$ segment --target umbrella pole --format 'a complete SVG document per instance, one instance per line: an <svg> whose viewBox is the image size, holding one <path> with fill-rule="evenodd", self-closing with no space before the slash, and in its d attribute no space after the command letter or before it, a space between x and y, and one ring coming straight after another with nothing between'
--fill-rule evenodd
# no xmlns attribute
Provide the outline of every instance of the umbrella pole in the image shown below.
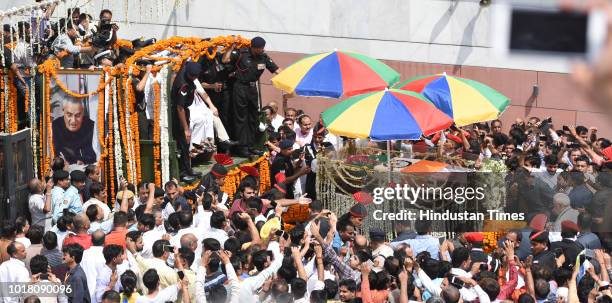
<svg viewBox="0 0 612 303"><path fill-rule="evenodd" d="M391 142L389 139L387 142L387 156L388 174L388 182L391 183L392 177L391 157Z"/></svg>

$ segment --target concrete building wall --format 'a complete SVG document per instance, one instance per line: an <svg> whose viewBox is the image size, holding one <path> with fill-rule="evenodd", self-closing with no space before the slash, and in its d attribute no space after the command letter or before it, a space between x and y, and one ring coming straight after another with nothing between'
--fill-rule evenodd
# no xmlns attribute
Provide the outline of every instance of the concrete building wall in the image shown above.
<svg viewBox="0 0 612 303"><path fill-rule="evenodd" d="M227 0L220 1L201 0L71 0L59 7L55 16L63 15L67 7L88 2L81 8L96 17L102 7L113 10L115 19L120 23L120 36L127 38L145 37L198 36L203 37L234 34L250 37L261 35L268 41L267 49L281 67L287 66L305 54L341 49L356 51L383 60L402 74L402 79L421 74L445 72L484 82L511 98L511 105L502 117L507 128L516 117L552 116L555 124L580 124L599 127L601 135L612 137L612 123L576 91L567 74L570 68L569 64L540 58L526 59L510 59L496 57L491 49L492 7L481 7L478 0ZM290 106L301 108L315 116L337 100L296 98L289 101ZM270 85L270 78L267 74L262 81L264 102L281 99L281 93ZM0 10L32 4L34 0L1 0ZM531 98L534 84L540 87L539 97ZM530 5L557 1L553 0L529 0Z"/></svg>

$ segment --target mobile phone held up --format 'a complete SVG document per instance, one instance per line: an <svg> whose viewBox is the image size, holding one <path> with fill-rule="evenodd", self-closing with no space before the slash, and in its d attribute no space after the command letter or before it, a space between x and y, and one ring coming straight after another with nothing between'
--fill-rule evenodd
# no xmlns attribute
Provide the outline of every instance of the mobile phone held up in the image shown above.
<svg viewBox="0 0 612 303"><path fill-rule="evenodd" d="M497 54L504 56L543 56L549 59L577 59L584 58L592 62L597 56L599 51L604 45L607 32L607 18L605 12L601 11L582 12L576 11L565 11L555 6L549 5L527 4L506 1L494 5L492 16L494 27L492 38L493 46Z"/></svg>

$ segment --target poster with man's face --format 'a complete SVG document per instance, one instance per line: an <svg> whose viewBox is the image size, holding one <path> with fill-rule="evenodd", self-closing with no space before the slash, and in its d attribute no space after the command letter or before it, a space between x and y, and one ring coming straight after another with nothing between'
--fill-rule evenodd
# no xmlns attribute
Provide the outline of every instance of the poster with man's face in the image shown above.
<svg viewBox="0 0 612 303"><path fill-rule="evenodd" d="M66 94L52 79L51 84L51 111L53 144L55 151L55 156L60 156L71 165L83 165L97 163L101 149L98 132L98 94L83 98L76 98ZM78 73L58 73L58 78L71 92L86 94L97 90L100 82L100 74L93 72L80 72Z"/></svg>

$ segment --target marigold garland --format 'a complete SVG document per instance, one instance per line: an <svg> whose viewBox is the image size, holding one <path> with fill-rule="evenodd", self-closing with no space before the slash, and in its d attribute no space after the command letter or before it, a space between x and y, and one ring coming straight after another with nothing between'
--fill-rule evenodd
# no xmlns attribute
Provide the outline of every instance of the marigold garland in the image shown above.
<svg viewBox="0 0 612 303"><path fill-rule="evenodd" d="M116 91L117 93L117 103L119 124L120 137L121 143L125 151L129 148L127 141L127 124L125 118L124 105L124 101L122 93L122 88L118 86ZM126 161L128 165L126 166L127 171L128 181L131 177L131 166L129 165L129 161ZM131 179L130 182L134 182Z"/></svg>
<svg viewBox="0 0 612 303"><path fill-rule="evenodd" d="M159 168L159 164L161 160L160 134L160 97L161 93L160 88L160 84L155 80L153 86L155 95L154 104L154 121L153 134L154 148L153 146L154 162L153 164L154 168L154 180L156 184L161 186L161 172Z"/></svg>
<svg viewBox="0 0 612 303"><path fill-rule="evenodd" d="M5 86L4 77L5 75L1 69L0 70L0 132L4 131L5 111Z"/></svg>
<svg viewBox="0 0 612 303"><path fill-rule="evenodd" d="M17 89L14 82L14 76L13 72L9 72L8 80L9 94L9 111L8 115L9 119L9 124L8 133L15 133L18 129L18 120L17 101L18 103L17 96Z"/></svg>
<svg viewBox="0 0 612 303"><path fill-rule="evenodd" d="M134 48L132 42L128 40L124 39L117 39L114 45L113 44L113 48L118 49L122 47L133 49Z"/></svg>
<svg viewBox="0 0 612 303"><path fill-rule="evenodd" d="M109 173L110 193L111 201L115 196L115 186L114 157L114 153L112 149L114 142L114 127L113 123L114 115L113 93L113 86L109 84L109 101L108 128L109 132L107 137L109 150L107 150L109 169Z"/></svg>
<svg viewBox="0 0 612 303"><path fill-rule="evenodd" d="M46 102L45 103L46 108L45 112L47 127L47 134L46 143L49 149L49 153L45 156L45 173L50 165L51 155L55 155L54 144L53 146L52 125L51 116L50 112L51 108L51 77L45 77L46 82L45 95Z"/></svg>
<svg viewBox="0 0 612 303"><path fill-rule="evenodd" d="M136 155L140 155L140 141L138 123L138 115L135 109L135 104L136 100L132 82L133 82L133 78L130 76L126 85L127 95L131 121L129 125L134 126L132 130L133 134L132 138L133 140L133 145ZM142 179L141 174L141 160L139 156L135 157L136 167L136 174L137 178L136 183L141 182Z"/></svg>
<svg viewBox="0 0 612 303"><path fill-rule="evenodd" d="M257 167L260 175L260 194L270 189L271 185L270 180L270 175L268 163L269 154L267 153L262 156L253 162L249 163L241 164L241 166L253 166ZM223 186L221 187L222 191L228 194L230 202L232 200L240 182L247 174L241 170L237 167L233 168L235 169L230 170L226 176L225 182Z"/></svg>
<svg viewBox="0 0 612 303"><path fill-rule="evenodd" d="M99 169L103 167L102 165L107 155L107 151L104 132L105 100L105 91L101 90L98 94L98 137L101 149L100 157L98 163L98 167ZM106 73L102 73L100 76L100 82L106 82Z"/></svg>

